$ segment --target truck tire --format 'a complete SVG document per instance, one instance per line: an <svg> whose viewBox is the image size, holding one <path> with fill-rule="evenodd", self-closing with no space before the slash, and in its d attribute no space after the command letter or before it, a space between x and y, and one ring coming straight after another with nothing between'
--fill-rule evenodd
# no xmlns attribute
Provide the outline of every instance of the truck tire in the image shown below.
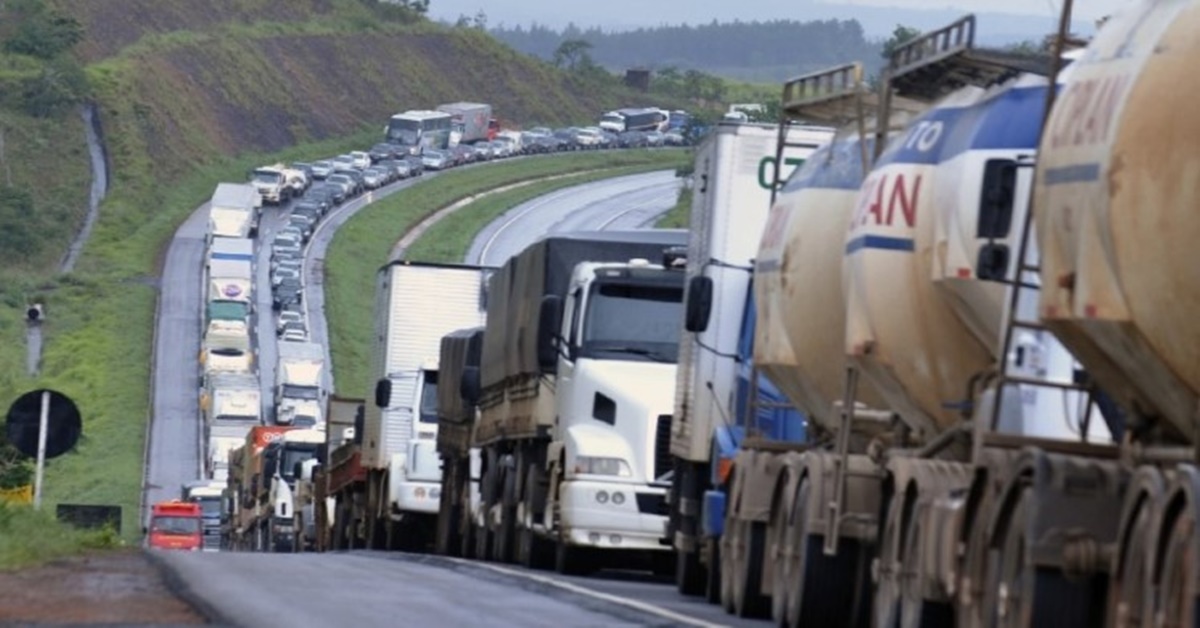
<svg viewBox="0 0 1200 628"><path fill-rule="evenodd" d="M812 480L806 476L801 482L794 501L792 517L795 568L783 588L788 596L786 625L792 627L817 626L866 626L869 622L869 613L859 611L854 607L861 593L869 595L867 577L859 572L860 552L867 551L855 543L844 540L837 555L828 558L823 552L823 538L809 533L809 505Z"/></svg>
<svg viewBox="0 0 1200 628"><path fill-rule="evenodd" d="M711 604L721 604L721 553L719 540L714 537L707 537L705 541L708 564L705 581L704 594L706 601Z"/></svg>
<svg viewBox="0 0 1200 628"><path fill-rule="evenodd" d="M736 616L744 618L758 618L768 616L770 608L770 599L762 595L761 587L766 530L765 523L738 519L737 524L742 528L738 536L740 544L734 547L735 551L734 559L733 600Z"/></svg>
<svg viewBox="0 0 1200 628"><path fill-rule="evenodd" d="M704 594L706 582L706 576L703 565L700 563L698 551L685 552L677 549L675 555L674 579L678 592L683 595L694 596Z"/></svg>
<svg viewBox="0 0 1200 628"><path fill-rule="evenodd" d="M494 558L495 562L508 563L513 562L515 557L516 515L516 473L506 468L502 478L502 490L499 502L500 510L500 517L494 547Z"/></svg>
<svg viewBox="0 0 1200 628"><path fill-rule="evenodd" d="M555 548L555 571L564 575L588 575L597 571L597 565L592 548L570 546L565 540L560 538L557 542Z"/></svg>
<svg viewBox="0 0 1200 628"><path fill-rule="evenodd" d="M544 495L539 494L538 485L539 481L537 468L532 466L527 469L521 503L518 509L520 515L518 519L519 527L517 532L518 536L517 550L518 558L521 564L532 569L548 569L551 564L550 549L544 539L537 535L532 527L535 521L536 506L540 498L541 504L545 502Z"/></svg>

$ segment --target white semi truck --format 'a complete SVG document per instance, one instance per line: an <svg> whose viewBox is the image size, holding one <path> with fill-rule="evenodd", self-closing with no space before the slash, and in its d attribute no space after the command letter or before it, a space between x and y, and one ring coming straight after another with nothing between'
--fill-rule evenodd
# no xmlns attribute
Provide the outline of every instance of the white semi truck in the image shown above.
<svg viewBox="0 0 1200 628"><path fill-rule="evenodd" d="M644 230L623 232L587 232L549 235L512 258L493 276L479 374L467 399L481 409L474 431L474 446L481 450L480 515L475 532L475 556L534 565L552 561L562 571L587 571L623 554L628 563L666 570L672 557L665 539L665 495L671 469L668 448L683 292L682 247L688 242L684 231ZM470 486L444 487L468 495ZM472 474L458 474L459 481L467 482Z"/></svg>
<svg viewBox="0 0 1200 628"><path fill-rule="evenodd" d="M249 326L246 321L226 320L210 320L204 336L199 360L203 368L202 383L216 373L254 373L254 351L252 346Z"/></svg>
<svg viewBox="0 0 1200 628"><path fill-rule="evenodd" d="M253 302L253 288L254 276L252 263L242 260L234 260L218 259L212 261L207 267L206 302L233 302L245 304L248 310Z"/></svg>
<svg viewBox="0 0 1200 628"><path fill-rule="evenodd" d="M323 425L324 421L322 410L326 395L324 385L325 369L324 346L318 343L282 341L277 344L278 360L274 393L275 421L280 424L302 427L317 427Z"/></svg>
<svg viewBox="0 0 1200 628"><path fill-rule="evenodd" d="M376 296L376 336L371 402L366 404L363 430L359 442L365 482L352 483L337 490L337 528L350 535L350 544L360 541L373 548L422 548L432 541L433 521L438 512L442 471L436 448L440 341L445 334L460 328L481 325L486 317L487 281L492 269L474 266L396 262L379 269Z"/></svg>
<svg viewBox="0 0 1200 628"><path fill-rule="evenodd" d="M206 241L210 243L214 237L247 238L256 238L261 212L261 197L258 191L252 184L219 183L210 201L209 218Z"/></svg>

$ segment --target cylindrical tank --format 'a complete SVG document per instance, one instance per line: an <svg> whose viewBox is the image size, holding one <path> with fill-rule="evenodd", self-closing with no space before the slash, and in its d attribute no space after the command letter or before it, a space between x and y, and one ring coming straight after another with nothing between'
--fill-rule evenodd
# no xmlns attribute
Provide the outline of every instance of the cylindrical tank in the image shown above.
<svg viewBox="0 0 1200 628"><path fill-rule="evenodd" d="M1177 438L1196 439L1193 422L1200 383L1200 269L1195 248L1200 236L1200 119L1194 113L1200 86L1194 63L1200 56L1200 1L1170 0L1137 4L1106 24L1075 68L1050 117L1039 151L1034 204L1041 254L1042 320L1062 339L1105 390L1141 419L1163 419Z"/></svg>
<svg viewBox="0 0 1200 628"><path fill-rule="evenodd" d="M846 352L920 440L961 421L971 379L995 366L999 344L999 325L1005 305L1003 285L982 283L975 275L975 261L967 251L976 251L989 239L979 237L981 197L987 161L1032 153L1037 143L1046 81L1025 76L988 89L970 86L955 91L909 125L906 132L890 143L862 185L844 244L847 261L844 267L847 316ZM997 241L1015 243L1017 234L1009 227ZM1014 215L1025 203L1013 207Z"/></svg>
<svg viewBox="0 0 1200 628"><path fill-rule="evenodd" d="M829 431L836 429L838 418L832 403L841 399L846 364L841 344L846 324L841 281L842 241L863 173L861 146L857 136L843 136L814 153L789 179L771 211L756 260L755 297L758 305L754 361L809 419ZM860 388L857 401L879 409L881 399L868 385Z"/></svg>

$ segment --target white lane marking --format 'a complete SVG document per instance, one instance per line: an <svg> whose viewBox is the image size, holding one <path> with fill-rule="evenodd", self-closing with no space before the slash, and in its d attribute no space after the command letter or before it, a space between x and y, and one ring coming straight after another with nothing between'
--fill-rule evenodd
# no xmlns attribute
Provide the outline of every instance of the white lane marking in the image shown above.
<svg viewBox="0 0 1200 628"><path fill-rule="evenodd" d="M629 608L686 625L707 628L724 628L725 624L718 624L663 608L652 604L598 591L546 576L511 569L492 564L457 558L442 557L459 564L488 569L501 574L518 577Z"/></svg>
<svg viewBox="0 0 1200 628"><path fill-rule="evenodd" d="M480 251L477 263L482 265L487 258L487 254L498 238L505 230L523 217L539 207L556 200L560 197L568 195L573 188L569 187L562 190L545 195L527 203L524 209L511 217L497 228L491 235Z"/></svg>

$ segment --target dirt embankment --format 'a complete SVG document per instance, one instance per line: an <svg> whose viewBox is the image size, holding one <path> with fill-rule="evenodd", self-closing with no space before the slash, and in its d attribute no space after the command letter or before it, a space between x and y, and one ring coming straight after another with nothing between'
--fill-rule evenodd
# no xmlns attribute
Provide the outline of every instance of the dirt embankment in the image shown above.
<svg viewBox="0 0 1200 628"><path fill-rule="evenodd" d="M9 572L0 571L0 625L44 624L79 624L130 625L135 624L180 625L206 624L207 620L190 606L174 595L158 569L138 550L121 550L59 560L37 567Z"/></svg>

